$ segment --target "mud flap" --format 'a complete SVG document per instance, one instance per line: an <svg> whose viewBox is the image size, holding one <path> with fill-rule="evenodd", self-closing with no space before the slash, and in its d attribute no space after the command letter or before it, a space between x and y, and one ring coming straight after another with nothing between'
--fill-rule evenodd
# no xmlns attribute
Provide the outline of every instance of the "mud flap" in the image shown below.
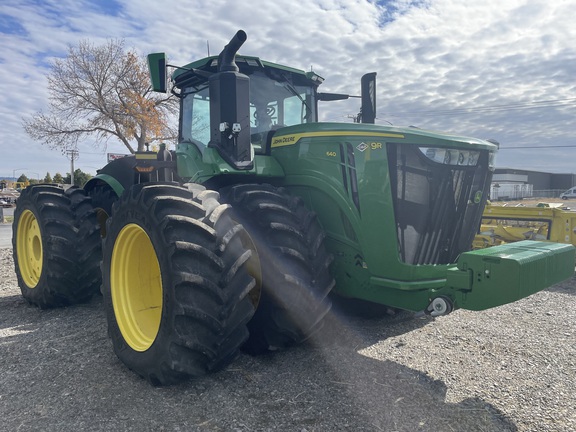
<svg viewBox="0 0 576 432"><path fill-rule="evenodd" d="M457 266L449 270L447 274L447 286L454 289L456 307L471 310L482 310L513 302L547 288L573 276L575 263L575 249L572 245L557 243L531 241L527 240L464 253L458 259Z"/></svg>

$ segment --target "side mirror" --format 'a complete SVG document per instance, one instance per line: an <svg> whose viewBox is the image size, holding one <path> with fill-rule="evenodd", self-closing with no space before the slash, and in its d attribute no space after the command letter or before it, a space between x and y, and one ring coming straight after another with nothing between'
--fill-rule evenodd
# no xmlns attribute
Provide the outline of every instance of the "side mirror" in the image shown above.
<svg viewBox="0 0 576 432"><path fill-rule="evenodd" d="M376 113L376 71L371 73L368 73L362 76L361 81L361 123L375 123Z"/></svg>
<svg viewBox="0 0 576 432"><path fill-rule="evenodd" d="M165 53L152 53L147 56L148 63L150 75L153 91L157 92L166 93L167 91L167 66L166 57Z"/></svg>

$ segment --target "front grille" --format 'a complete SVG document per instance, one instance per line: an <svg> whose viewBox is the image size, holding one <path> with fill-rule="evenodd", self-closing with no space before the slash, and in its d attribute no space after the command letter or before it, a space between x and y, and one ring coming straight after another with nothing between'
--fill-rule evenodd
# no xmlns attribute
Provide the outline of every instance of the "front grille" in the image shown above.
<svg viewBox="0 0 576 432"><path fill-rule="evenodd" d="M470 249L473 238L479 226L491 179L492 173L488 166L489 154L487 150L479 151L479 156L474 165L462 165L437 162L426 156L425 150L416 145L389 143L387 147L390 177L398 240L399 254L402 261L411 264L447 264L455 262L459 254Z"/></svg>

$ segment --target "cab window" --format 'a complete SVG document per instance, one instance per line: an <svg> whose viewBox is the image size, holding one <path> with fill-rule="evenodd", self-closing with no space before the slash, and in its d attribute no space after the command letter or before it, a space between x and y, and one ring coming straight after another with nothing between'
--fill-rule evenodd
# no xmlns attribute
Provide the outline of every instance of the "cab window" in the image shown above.
<svg viewBox="0 0 576 432"><path fill-rule="evenodd" d="M250 116L251 142L257 153L260 149L268 132L283 127L316 121L314 98L314 90L311 86L297 85L290 83L290 74L284 75L279 74L273 79L260 70L250 74ZM201 88L185 88L182 92L180 135L181 141L188 141L207 146L210 140L210 104L208 86Z"/></svg>

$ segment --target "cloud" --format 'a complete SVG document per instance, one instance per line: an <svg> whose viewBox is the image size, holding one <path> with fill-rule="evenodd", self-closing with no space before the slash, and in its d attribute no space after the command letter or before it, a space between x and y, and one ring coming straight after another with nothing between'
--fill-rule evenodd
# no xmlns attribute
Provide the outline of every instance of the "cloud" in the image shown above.
<svg viewBox="0 0 576 432"><path fill-rule="evenodd" d="M573 114L576 90L573 78L576 74L576 31L571 20L576 0L552 2L541 0L486 0L481 2L442 0L410 1L338 0L304 0L299 2L254 0L247 2L228 0L103 1L75 0L58 1L4 0L0 10L0 91L3 96L0 111L2 154L0 161L0 176L11 175L12 170L24 160L36 171L68 171L70 163L58 152L51 152L30 141L21 128L21 118L47 108L46 75L51 59L65 56L67 47L85 38L99 44L109 38L125 38L127 45L143 53L166 51L172 63L183 64L206 55L209 46L211 54L217 54L240 27L248 33L248 40L240 52L307 70L311 68L324 77L323 91L358 93L361 74L373 71L378 73L378 122L422 127L499 140L503 147L576 145L572 132L576 126ZM524 167L557 172L574 172L572 161L576 149L565 149L561 152L550 150L501 151L498 160L500 166ZM345 121L359 109L357 100L321 104L323 120ZM105 163L104 150L94 148L89 141L82 145L79 165L84 164L88 172ZM108 151L123 152L123 146L111 143ZM555 100L566 102L546 105L537 102Z"/></svg>

